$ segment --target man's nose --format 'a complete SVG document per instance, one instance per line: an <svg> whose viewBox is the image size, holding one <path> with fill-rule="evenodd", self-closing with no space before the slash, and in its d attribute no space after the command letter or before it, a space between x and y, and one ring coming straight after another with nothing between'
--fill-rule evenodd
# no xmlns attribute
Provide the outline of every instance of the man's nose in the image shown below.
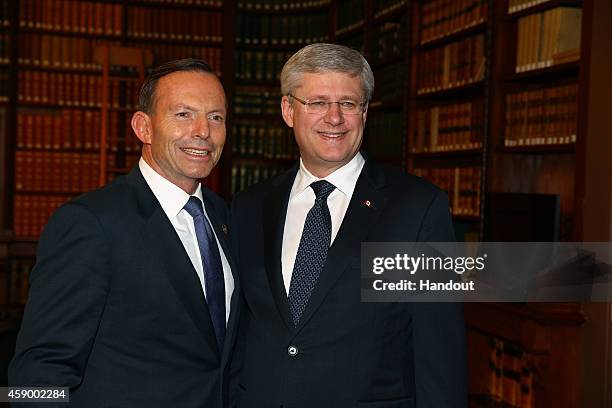
<svg viewBox="0 0 612 408"><path fill-rule="evenodd" d="M343 122L344 120L344 116L339 104L340 103L334 102L336 103L331 103L329 104L329 108L325 116L325 121L332 124L339 124Z"/></svg>
<svg viewBox="0 0 612 408"><path fill-rule="evenodd" d="M208 138L210 135L210 126L208 122L208 118L204 116L205 117L200 117L196 118L193 131L193 135L197 137L200 137L204 139Z"/></svg>

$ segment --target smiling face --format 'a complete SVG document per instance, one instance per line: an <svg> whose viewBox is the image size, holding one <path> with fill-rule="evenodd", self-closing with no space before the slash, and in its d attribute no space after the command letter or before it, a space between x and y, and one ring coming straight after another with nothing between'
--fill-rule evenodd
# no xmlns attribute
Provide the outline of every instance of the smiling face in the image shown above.
<svg viewBox="0 0 612 408"><path fill-rule="evenodd" d="M220 159L226 136L225 120L226 116L226 102L224 90L216 76L206 73L194 71L177 71L159 79L154 96L153 112L149 114L140 111L135 113L132 119L132 126L136 134L143 143L142 157L159 174L191 195L196 189L200 179L207 177Z"/></svg>
<svg viewBox="0 0 612 408"><path fill-rule="evenodd" d="M313 175L322 178L330 174L350 161L356 154L361 146L367 111L357 114L346 114L342 112L337 104L331 104L328 112L323 115L319 115L306 112L306 107L297 101L283 96L281 103L283 117L288 126L292 127L300 150L300 155L305 166ZM325 72L323 73L308 73L302 74L300 85L293 92L297 98L307 101L313 101L317 100L330 102L347 100L351 100L360 103L364 102L363 90L359 77L337 72Z"/></svg>

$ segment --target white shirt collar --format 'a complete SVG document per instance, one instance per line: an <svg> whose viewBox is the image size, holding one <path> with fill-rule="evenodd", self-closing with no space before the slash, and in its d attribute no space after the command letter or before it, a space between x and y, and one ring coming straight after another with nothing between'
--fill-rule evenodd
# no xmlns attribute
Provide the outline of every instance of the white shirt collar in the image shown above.
<svg viewBox="0 0 612 408"><path fill-rule="evenodd" d="M139 161L139 167L142 174L167 216L171 220L179 214L189 199L190 195L152 169L148 163L141 157ZM193 195L203 201L203 197L200 183Z"/></svg>
<svg viewBox="0 0 612 408"><path fill-rule="evenodd" d="M365 161L360 152L357 153L350 161L327 176L323 178L334 185L337 189L348 197L352 197L353 192ZM291 194L291 198L304 192L309 187L312 182L322 180L315 176L307 170L301 158L300 159L300 165Z"/></svg>

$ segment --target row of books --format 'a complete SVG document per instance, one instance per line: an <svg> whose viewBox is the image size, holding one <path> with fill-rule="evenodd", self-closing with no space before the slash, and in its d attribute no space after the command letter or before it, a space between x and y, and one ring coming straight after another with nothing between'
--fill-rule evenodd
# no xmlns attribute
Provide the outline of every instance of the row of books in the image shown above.
<svg viewBox="0 0 612 408"><path fill-rule="evenodd" d="M416 123L412 131L410 151L414 153L439 152L479 149L482 145L484 130L484 104L482 100L438 106L416 110Z"/></svg>
<svg viewBox="0 0 612 408"><path fill-rule="evenodd" d="M521 18L518 21L516 68L516 72L523 72L547 67L579 59L580 49L582 13L581 8L563 7L558 7L541 13L534 13Z"/></svg>
<svg viewBox="0 0 612 408"><path fill-rule="evenodd" d="M4 102L8 101L9 87L9 83L10 83L9 79L10 77L8 72L0 69L0 102Z"/></svg>
<svg viewBox="0 0 612 408"><path fill-rule="evenodd" d="M0 270L0 272L4 272L5 276L0 275L0 305L22 305L26 303L29 289L29 275L34 263L34 259L30 258L20 258L12 257L8 262L6 272ZM4 309L1 313L0 319L21 319L21 312L19 312L19 317L10 315L11 309ZM29 235L20 235L24 237ZM38 227L38 230L43 229Z"/></svg>
<svg viewBox="0 0 612 408"><path fill-rule="evenodd" d="M102 102L102 77L98 75L77 74L41 71L26 71L18 72L18 101L26 103L81 107L100 107ZM109 99L112 108L124 108L131 109L136 107L139 88L139 83L135 80L127 81L115 78L110 81L111 85Z"/></svg>
<svg viewBox="0 0 612 408"><path fill-rule="evenodd" d="M279 80L281 71L285 63L292 54L291 52L276 51L238 50L235 54L235 78L241 80L259 80L270 81Z"/></svg>
<svg viewBox="0 0 612 408"><path fill-rule="evenodd" d="M365 18L365 11L364 2L360 0L344 0L338 2L337 25L337 35L356 27L363 23Z"/></svg>
<svg viewBox="0 0 612 408"><path fill-rule="evenodd" d="M422 4L420 32L420 42L423 44L485 22L488 14L488 0L433 0Z"/></svg>
<svg viewBox="0 0 612 408"><path fill-rule="evenodd" d="M364 135L364 144L368 153L377 159L383 160L401 158L403 149L403 140L405 136L405 132L404 117L402 111L383 111L379 112L369 112L366 123L366 127Z"/></svg>
<svg viewBox="0 0 612 408"><path fill-rule="evenodd" d="M388 61L389 60L403 57L407 42L406 35L408 31L405 16L398 21L391 21L380 24L374 27L369 49L368 61L372 64Z"/></svg>
<svg viewBox="0 0 612 408"><path fill-rule="evenodd" d="M236 155L243 157L252 157L276 159L288 159L297 158L299 155L293 134L292 129L284 125L274 125L267 122L259 121L250 123L235 123L233 126L232 152Z"/></svg>
<svg viewBox="0 0 612 408"><path fill-rule="evenodd" d="M329 23L328 13L322 12L285 16L254 14L236 14L236 45L240 46L259 45L292 45L299 46L317 42L324 42L328 39Z"/></svg>
<svg viewBox="0 0 612 408"><path fill-rule="evenodd" d="M7 129L6 127L7 125L7 111L5 106L0 106L0 138L5 138L5 133Z"/></svg>
<svg viewBox="0 0 612 408"><path fill-rule="evenodd" d="M11 56L10 43L11 37L9 33L5 32L0 32L0 64L6 64L10 63Z"/></svg>
<svg viewBox="0 0 612 408"><path fill-rule="evenodd" d="M70 195L38 195L16 194L14 198L14 205L13 228L14 234L18 237L38 237L42 231L48 220L54 211L73 197ZM27 279L28 274L29 270L24 267L19 269L19 275L15 276L11 276L11 283L20 288L19 293L15 300L16 303L25 303L24 293L27 293L27 280L23 283L22 279Z"/></svg>
<svg viewBox="0 0 612 408"><path fill-rule="evenodd" d="M276 92L270 92L267 90L259 87L247 86L237 86L235 90L234 108L235 114L267 114L278 115L279 119L281 117L280 104L281 96Z"/></svg>
<svg viewBox="0 0 612 408"><path fill-rule="evenodd" d="M276 164L264 165L234 164L231 169L231 191L232 195L241 191L254 184L258 183L283 172L288 169L289 165L282 165Z"/></svg>
<svg viewBox="0 0 612 408"><path fill-rule="evenodd" d="M518 12L522 10L526 9L545 3L552 1L553 0L508 0L508 13L510 14Z"/></svg>
<svg viewBox="0 0 612 408"><path fill-rule="evenodd" d="M403 103L403 98L407 79L405 63L398 63L396 64L390 65L376 71L375 78L375 83L376 83L374 99L375 101L390 102L396 102Z"/></svg>
<svg viewBox="0 0 612 408"><path fill-rule="evenodd" d="M418 54L418 72L417 85L419 94L429 93L482 81L484 79L486 64L484 35L475 35L453 43L427 51Z"/></svg>
<svg viewBox="0 0 612 408"><path fill-rule="evenodd" d="M187 5L211 7L222 7L224 1L220 0L138 0L141 2L145 2L153 4L159 4L180 5Z"/></svg>
<svg viewBox="0 0 612 408"><path fill-rule="evenodd" d="M381 0L374 2L374 15L376 19L381 16L395 11L403 7L407 4L407 0Z"/></svg>
<svg viewBox="0 0 612 408"><path fill-rule="evenodd" d="M352 35L342 37L335 39L338 44L344 45L365 54L365 50L364 31L358 31Z"/></svg>
<svg viewBox="0 0 612 408"><path fill-rule="evenodd" d="M119 36L122 32L123 10L121 3L112 2L65 0L30 0L28 1L19 1L20 27L44 30Z"/></svg>
<svg viewBox="0 0 612 408"><path fill-rule="evenodd" d="M222 13L215 11L203 11L192 9L179 9L136 7L128 7L127 36L134 38L140 38L170 40L201 41L221 43L222 39Z"/></svg>
<svg viewBox="0 0 612 408"><path fill-rule="evenodd" d="M32 151L27 150L15 152L15 191L22 193L76 194L94 189L99 185L100 178L99 176L100 158L97 153L49 151ZM106 163L107 175L120 175L126 173L137 163L141 156L140 152L117 152L108 154Z"/></svg>
<svg viewBox="0 0 612 408"><path fill-rule="evenodd" d="M239 0L237 3L237 9L246 11L253 10L273 11L288 10L298 10L319 7L330 4L330 0L316 0L296 1L276 0L266 0L262 1L252 0Z"/></svg>
<svg viewBox="0 0 612 408"><path fill-rule="evenodd" d="M162 63L178 59L187 58L199 58L209 63L209 64L218 75L221 75L222 59L222 51L221 47L211 46L185 45L173 44L138 42L130 42L130 46L151 50L154 58L154 65L158 65Z"/></svg>
<svg viewBox="0 0 612 408"><path fill-rule="evenodd" d="M481 167L457 167L451 168L427 167L425 168L414 168L414 174L427 179L439 187L447 192L452 213L455 216L480 216L480 205Z"/></svg>
<svg viewBox="0 0 612 408"><path fill-rule="evenodd" d="M9 4L10 0L0 0L0 26L6 27L10 25L11 14L10 13Z"/></svg>
<svg viewBox="0 0 612 408"><path fill-rule="evenodd" d="M522 347L500 339L494 338L490 338L489 379L487 383L487 390L491 400L491 405L495 405L511 407L532 408L536 405L533 393L534 378L534 374L532 370L532 359Z"/></svg>
<svg viewBox="0 0 612 408"><path fill-rule="evenodd" d="M83 37L79 38L75 37L35 33L23 33L19 35L18 63L28 66L37 66L53 68L78 69L85 70L98 70L102 67L94 61L94 50L99 46L120 46L119 41L115 41Z"/></svg>
<svg viewBox="0 0 612 408"><path fill-rule="evenodd" d="M64 150L85 150L94 151L100 148L101 112L92 110L63 109L58 111L32 112L19 112L17 116L17 130L16 145L17 149ZM118 112L109 112L109 127L108 150L113 151L135 152L140 150L140 143L132 131L129 115ZM123 115L123 124L119 122Z"/></svg>
<svg viewBox="0 0 612 408"><path fill-rule="evenodd" d="M15 191L20 192L39 192L78 193L96 188L99 181L99 156L95 153L78 153L31 151L15 151Z"/></svg>
<svg viewBox="0 0 612 408"><path fill-rule="evenodd" d="M506 106L505 146L549 145L575 143L576 139L578 110L578 84L569 85L547 88L509 94L506 99Z"/></svg>

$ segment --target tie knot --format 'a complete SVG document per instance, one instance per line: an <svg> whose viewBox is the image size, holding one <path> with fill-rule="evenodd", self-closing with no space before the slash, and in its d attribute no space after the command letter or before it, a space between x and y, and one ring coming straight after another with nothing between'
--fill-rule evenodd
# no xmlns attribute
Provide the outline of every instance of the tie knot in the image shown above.
<svg viewBox="0 0 612 408"><path fill-rule="evenodd" d="M202 216L203 214L203 210L202 203L200 199L194 196L191 196L186 204L185 203L184 209L194 218L198 216Z"/></svg>
<svg viewBox="0 0 612 408"><path fill-rule="evenodd" d="M310 186L313 190L316 196L316 199L322 199L327 200L328 197L335 188L334 185L325 180L320 180L310 184Z"/></svg>

